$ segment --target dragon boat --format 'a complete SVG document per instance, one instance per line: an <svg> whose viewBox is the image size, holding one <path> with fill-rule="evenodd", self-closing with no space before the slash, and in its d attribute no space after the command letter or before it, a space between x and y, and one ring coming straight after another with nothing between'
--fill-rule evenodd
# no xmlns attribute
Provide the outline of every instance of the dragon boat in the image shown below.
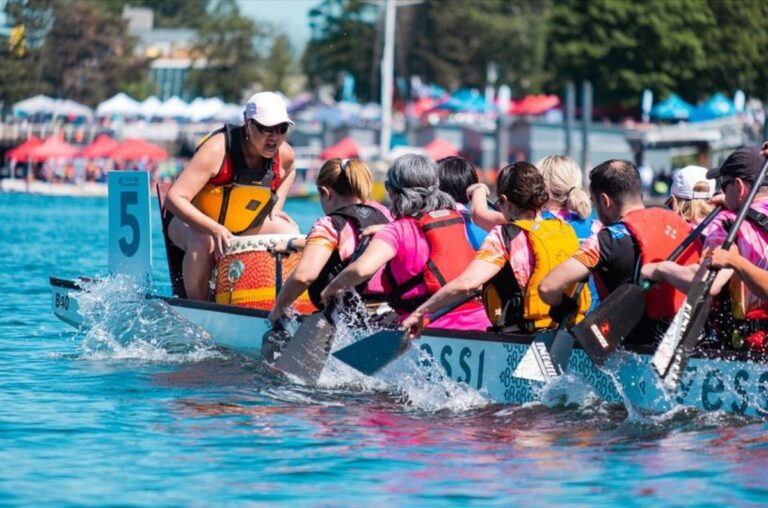
<svg viewBox="0 0 768 508"><path fill-rule="evenodd" d="M663 413L676 406L688 406L705 411L720 411L758 417L768 416L768 356L744 351L727 351L699 348L690 359L676 392L668 395L662 387L651 365L652 347L628 344L600 369L596 367L582 348L576 344L568 360L566 375L587 386L602 399L608 402L623 403L646 412ZM469 385L495 402L507 404L522 404L540 399L547 380L534 374L532 348L534 336L529 335L428 329L411 346L419 349L451 379ZM146 277L149 254L134 244L149 243L149 203L148 182L134 173L127 175L110 174L110 271L132 274L138 278ZM218 302L200 302L182 298L149 294L145 297L163 303L181 318L205 330L217 346L257 360L261 358L262 335L269 330L268 309L242 307L217 298ZM78 296L91 281L87 278L69 280L51 276L52 311L61 320L75 327L84 326L84 316L79 312ZM138 258L144 258L137 264L132 264ZM395 361L412 361L406 358Z"/></svg>

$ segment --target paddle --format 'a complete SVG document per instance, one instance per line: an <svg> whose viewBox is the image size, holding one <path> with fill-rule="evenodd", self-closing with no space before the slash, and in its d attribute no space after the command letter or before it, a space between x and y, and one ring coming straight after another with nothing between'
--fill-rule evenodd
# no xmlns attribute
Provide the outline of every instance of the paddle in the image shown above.
<svg viewBox="0 0 768 508"><path fill-rule="evenodd" d="M645 293L651 286L650 281L642 281L640 285L633 283L623 284L606 297L597 308L571 330L573 334L580 343L582 347L596 365L601 366L605 361L634 329L644 316L645 310ZM722 209L719 205L698 225L666 259L674 261L694 242Z"/></svg>
<svg viewBox="0 0 768 508"><path fill-rule="evenodd" d="M677 387L688 360L703 335L703 331L711 306L711 300L710 289L720 269L712 268L704 279L697 282L691 287L683 304L657 349L652 360L653 366L668 391L674 391ZM757 193L763 182L768 171L768 160L766 160L749 193L739 209L737 216L730 228L722 248L728 250L734 242L739 229L745 218Z"/></svg>
<svg viewBox="0 0 768 508"><path fill-rule="evenodd" d="M367 376L372 376L401 356L406 352L410 344L410 330L382 330L360 340L333 353L333 356ZM442 308L431 315L431 321L434 321L459 307L478 295L475 291L471 294L455 303Z"/></svg>
<svg viewBox="0 0 768 508"><path fill-rule="evenodd" d="M513 373L513 377L543 382L548 382L553 379L560 376L565 372L573 346L574 339L567 328L567 324L578 311L577 307L560 318L557 328L553 330L545 330L538 333L535 337L523 358ZM584 285L583 281L577 285L574 297L577 301Z"/></svg>
<svg viewBox="0 0 768 508"><path fill-rule="evenodd" d="M282 288L283 283L282 268L282 253L275 253L275 264L276 268L275 273L275 296L276 300Z"/></svg>
<svg viewBox="0 0 768 508"><path fill-rule="evenodd" d="M310 385L316 384L328 357L336 329L331 316L336 305L333 300L323 311L317 312L305 318L296 332L287 342L286 346L274 363L274 367L286 374L293 376Z"/></svg>

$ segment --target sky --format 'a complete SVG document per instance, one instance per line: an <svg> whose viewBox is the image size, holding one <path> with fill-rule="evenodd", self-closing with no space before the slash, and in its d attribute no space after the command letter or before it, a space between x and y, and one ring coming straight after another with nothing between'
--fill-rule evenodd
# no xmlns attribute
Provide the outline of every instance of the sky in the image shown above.
<svg viewBox="0 0 768 508"><path fill-rule="evenodd" d="M270 22L276 26L290 37L296 49L301 51L308 40L310 33L308 12L313 8L320 4L322 0L238 0L243 15Z"/></svg>

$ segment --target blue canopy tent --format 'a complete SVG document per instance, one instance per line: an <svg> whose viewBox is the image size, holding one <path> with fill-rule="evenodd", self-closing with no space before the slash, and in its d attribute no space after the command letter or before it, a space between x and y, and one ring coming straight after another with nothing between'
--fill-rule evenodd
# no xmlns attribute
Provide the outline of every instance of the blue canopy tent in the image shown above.
<svg viewBox="0 0 768 508"><path fill-rule="evenodd" d="M734 103L724 95L720 93L716 93L703 103L692 110L689 121L694 122L704 121L733 116L737 113Z"/></svg>
<svg viewBox="0 0 768 508"><path fill-rule="evenodd" d="M474 89L461 89L454 93L451 97L435 106L432 110L447 110L457 112L469 112L484 113L489 111L484 96Z"/></svg>
<svg viewBox="0 0 768 508"><path fill-rule="evenodd" d="M651 108L650 116L658 120L669 121L675 121L686 120L690 117L693 107L682 99L677 95L673 93L666 99L658 103Z"/></svg>

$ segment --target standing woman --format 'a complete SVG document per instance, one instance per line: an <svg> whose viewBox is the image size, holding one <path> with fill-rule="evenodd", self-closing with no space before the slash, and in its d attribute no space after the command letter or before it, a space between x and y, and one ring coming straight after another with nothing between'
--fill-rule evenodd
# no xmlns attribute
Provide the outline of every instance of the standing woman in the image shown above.
<svg viewBox="0 0 768 508"><path fill-rule="evenodd" d="M174 216L168 227L168 235L173 244L185 252L182 267L185 291L189 299L206 300L208 296L208 284L215 260L223 256L234 235L273 234L298 234L298 227L282 209L290 187L295 177L294 152L284 140L288 127L294 124L288 116L285 103L281 97L271 92L261 92L252 96L245 105L243 126L226 125L203 140L193 158L169 190L165 206Z"/></svg>
<svg viewBox="0 0 768 508"><path fill-rule="evenodd" d="M366 281L383 268L384 272L383 283L388 302L401 318L407 315L461 272L472 260L474 252L467 238L463 217L454 209L455 203L449 195L440 190L436 164L425 156L409 154L397 158L389 169L385 185L390 197L392 214L396 219L376 234L364 253L334 278L322 293L321 298L326 303L333 297ZM467 330L485 330L489 324L480 302L475 297L433 322L436 328Z"/></svg>
<svg viewBox="0 0 768 508"><path fill-rule="evenodd" d="M372 178L369 168L359 159L343 160L336 158L327 161L319 170L316 183L322 207L326 215L315 222L303 243L303 254L296 268L287 279L268 318L273 325L284 315L285 311L304 290L309 289L309 296L315 306L321 307L320 294L333 277L363 252L371 237L362 237L362 231L368 226L388 224L392 218L389 211L377 203L369 201L372 188ZM379 279L358 288L363 300L379 301L383 299L380 274ZM277 250L296 250L290 239L286 246L278 246Z"/></svg>

